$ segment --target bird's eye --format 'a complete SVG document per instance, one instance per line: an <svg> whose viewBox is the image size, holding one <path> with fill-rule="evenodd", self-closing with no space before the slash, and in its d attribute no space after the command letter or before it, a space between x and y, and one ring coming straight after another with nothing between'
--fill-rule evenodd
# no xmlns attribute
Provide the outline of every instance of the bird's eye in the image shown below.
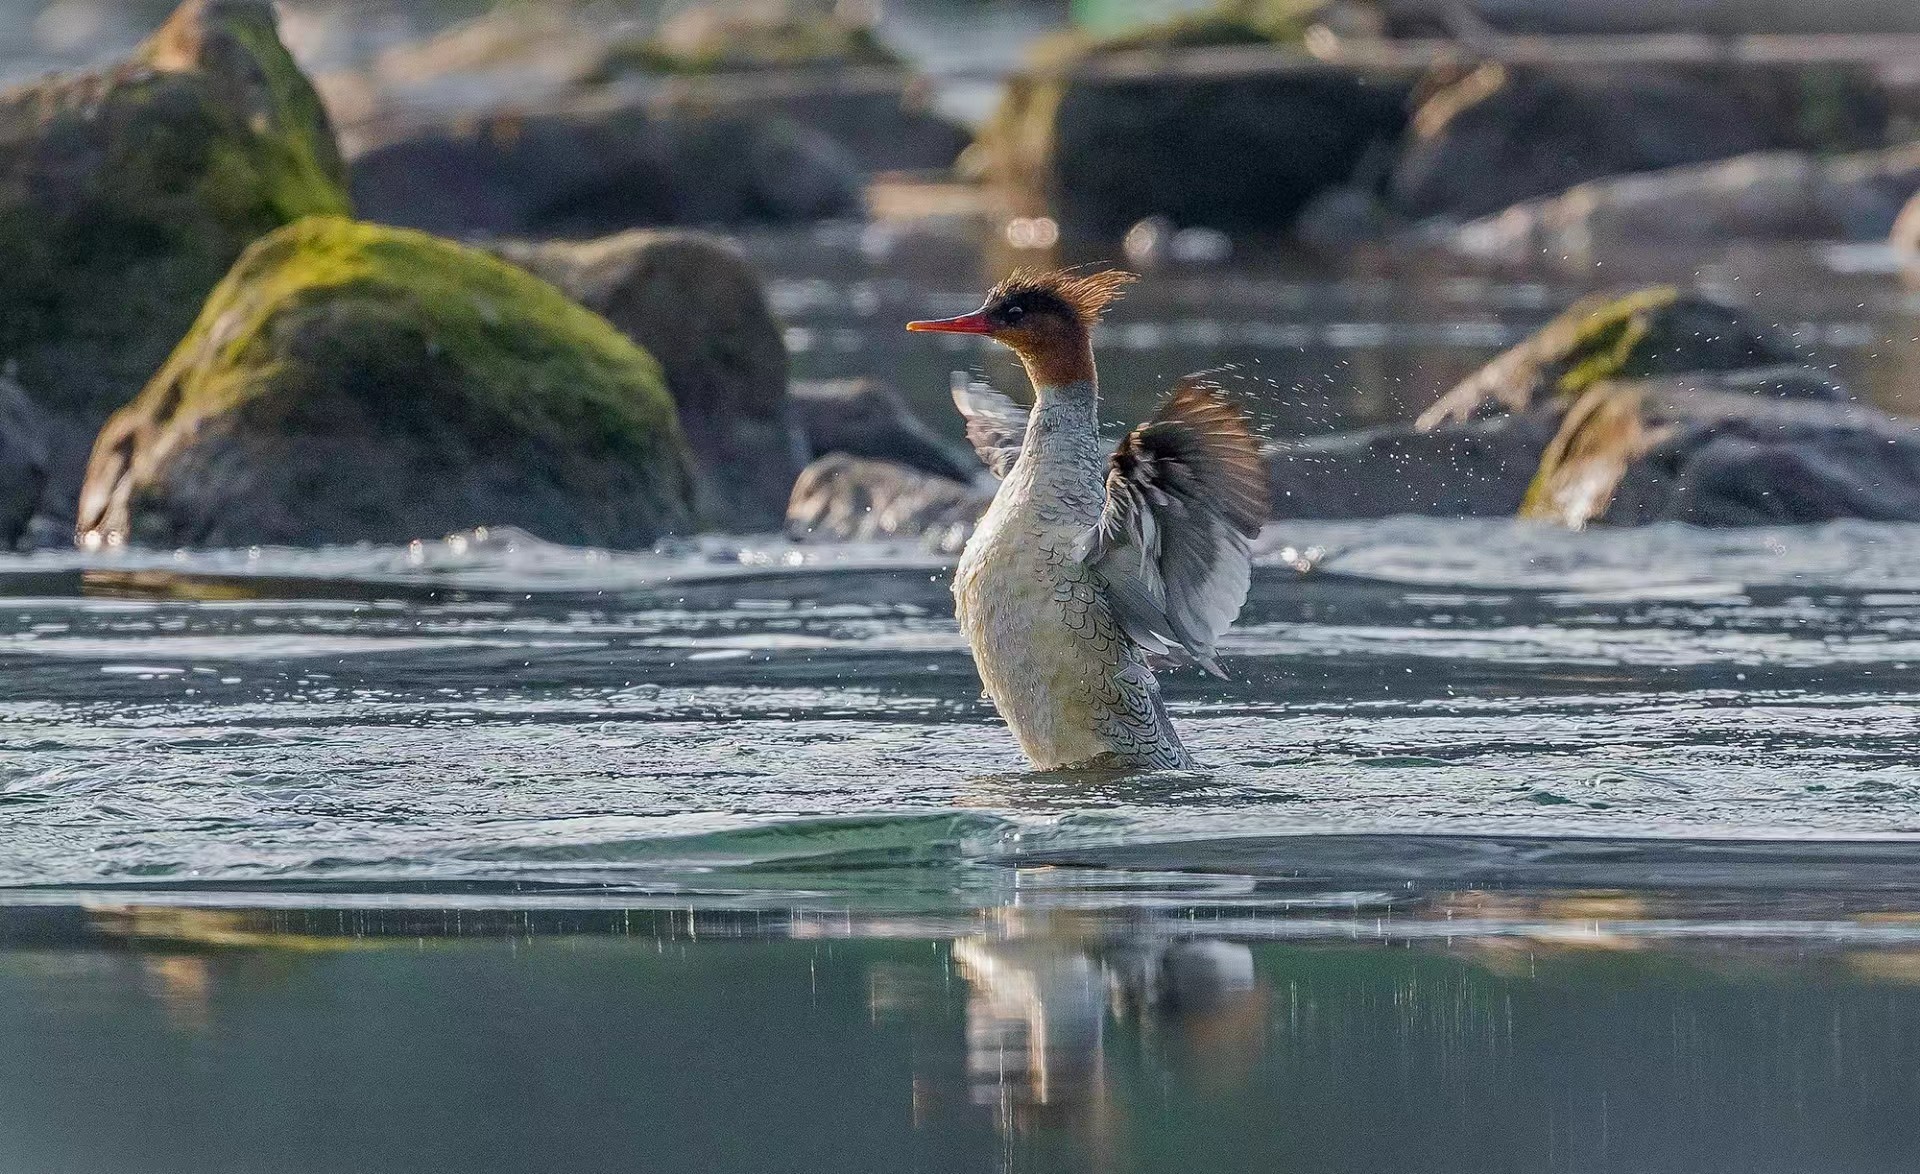
<svg viewBox="0 0 1920 1174"><path fill-rule="evenodd" d="M1005 308L1002 312L1002 317L1009 323L1016 322L1022 318L1024 314L1024 307L1017 305L1013 305Z"/></svg>

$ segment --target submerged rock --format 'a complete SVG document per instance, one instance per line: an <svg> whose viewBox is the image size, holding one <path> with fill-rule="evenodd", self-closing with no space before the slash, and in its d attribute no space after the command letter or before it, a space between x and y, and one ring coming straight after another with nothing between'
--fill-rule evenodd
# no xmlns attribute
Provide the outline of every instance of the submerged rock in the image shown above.
<svg viewBox="0 0 1920 1174"><path fill-rule="evenodd" d="M190 0L126 62L97 72L52 78L0 93L0 360L15 364L18 385L48 416L48 466L41 507L54 517L69 520L89 444L102 421L149 380L192 321L206 295L253 239L305 215L348 212L344 168L319 100L278 40L272 6L251 0Z"/></svg>
<svg viewBox="0 0 1920 1174"><path fill-rule="evenodd" d="M862 170L847 151L826 134L781 117L746 111L657 110L642 102L577 102L542 113L498 113L407 128L354 159L352 192L362 215L375 221L449 235L598 236L638 226L804 222L856 214L862 207Z"/></svg>
<svg viewBox="0 0 1920 1174"><path fill-rule="evenodd" d="M406 541L481 525L517 526L553 542L621 547L643 547L694 519L689 458L658 363L599 317L532 275L488 255L416 233L319 216L276 232L250 249L213 293L190 333L145 390L106 424L95 445L81 499L81 528L90 542L225 546Z"/></svg>
<svg viewBox="0 0 1920 1174"><path fill-rule="evenodd" d="M832 453L809 464L795 484L787 513L788 531L794 538L845 541L909 538L926 541L944 550L959 550L993 497L994 487L957 481L891 462Z"/></svg>
<svg viewBox="0 0 1920 1174"><path fill-rule="evenodd" d="M1920 190L1920 146L1909 146L1828 158L1802 153L1771 153L1685 168L1595 180L1551 198L1525 202L1451 232L1446 240L1458 250L1481 257L1518 261L1547 256L1581 262L1638 248L1669 249L1677 245L1718 246L1729 240L1869 241L1889 235L1903 206Z"/></svg>
<svg viewBox="0 0 1920 1174"><path fill-rule="evenodd" d="M1220 45L1297 43L1306 33L1311 6L1232 2L1125 36L1098 40L1070 37L1045 47L1028 75L1014 79L969 157L978 172L1019 206L1048 209L1072 238L1118 239L1135 221L1160 214L1178 223L1224 230L1286 229L1318 193L1349 182L1366 157L1397 138L1405 124L1406 85L1337 69L1231 79L1102 77L1090 71L1112 56L1138 50Z"/></svg>
<svg viewBox="0 0 1920 1174"><path fill-rule="evenodd" d="M788 358L781 330L768 306L760 278L736 250L716 238L691 233L637 231L585 243L504 243L494 251L546 280L613 323L660 362L693 456L703 518L708 525L738 532L779 528L793 483L804 462L803 441L795 431L788 387Z"/></svg>
<svg viewBox="0 0 1920 1174"><path fill-rule="evenodd" d="M1412 138L1396 165L1391 187L1396 208L1408 216L1472 220L1603 177L1679 167L1763 151L1861 149L1883 145L1889 118L1886 100L1869 77L1859 71L1777 70L1521 68L1487 64L1432 95L1414 116Z"/></svg>

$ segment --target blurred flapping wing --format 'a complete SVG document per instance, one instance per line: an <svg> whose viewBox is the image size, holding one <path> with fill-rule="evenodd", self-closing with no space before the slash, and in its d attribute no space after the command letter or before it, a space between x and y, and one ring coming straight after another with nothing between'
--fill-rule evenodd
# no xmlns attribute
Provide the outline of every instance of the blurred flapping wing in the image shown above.
<svg viewBox="0 0 1920 1174"><path fill-rule="evenodd" d="M1250 540L1258 535L1268 513L1267 476L1245 414L1216 386L1189 376L1162 403L1153 418L1126 436L1110 459L1103 517L1082 539L1078 552L1104 577L1110 606L1126 634L1149 654L1197 664L1217 676L1224 676L1215 659L1215 642L1238 615L1249 589L1251 566Z"/></svg>
<svg viewBox="0 0 1920 1174"><path fill-rule="evenodd" d="M963 372L954 372L950 386L954 402L966 422L966 434L977 454L996 478L1004 478L1018 459L1024 440L1029 418L1028 411L984 382L971 379Z"/></svg>

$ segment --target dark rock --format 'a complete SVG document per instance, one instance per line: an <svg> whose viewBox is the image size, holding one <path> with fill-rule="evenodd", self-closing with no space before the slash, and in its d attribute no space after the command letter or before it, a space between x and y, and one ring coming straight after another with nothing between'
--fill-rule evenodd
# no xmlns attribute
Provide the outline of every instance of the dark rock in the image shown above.
<svg viewBox="0 0 1920 1174"><path fill-rule="evenodd" d="M1544 454L1521 515L1579 528L1592 523L1636 525L1671 521L1712 527L1809 523L1846 518L1909 522L1920 521L1920 426L1866 405L1765 394L1765 376L1719 374L1602 383L1590 389L1568 411L1562 426Z"/></svg>
<svg viewBox="0 0 1920 1174"><path fill-rule="evenodd" d="M994 488L944 478L898 464L835 453L817 459L804 470L795 485L788 511L788 531L794 538L843 541L911 538L926 541L941 549L959 550L993 497Z"/></svg>
<svg viewBox="0 0 1920 1174"><path fill-rule="evenodd" d="M1400 83L1336 70L1227 79L1101 77L1090 71L1118 53L1167 47L1298 42L1305 30L1297 7L1271 6L1279 16L1258 18L1259 5L1228 5L1119 38L1059 41L1043 49L1029 75L1014 79L969 157L978 172L1017 206L1050 211L1070 238L1116 239L1134 222L1156 214L1185 225L1227 230L1285 230L1319 192L1347 183L1377 144L1393 142L1404 128L1407 87Z"/></svg>
<svg viewBox="0 0 1920 1174"><path fill-rule="evenodd" d="M940 436L913 412L895 389L872 379L799 382L793 388L798 430L811 456L836 453L888 462L964 483L978 479L985 467L966 444Z"/></svg>
<svg viewBox="0 0 1920 1174"><path fill-rule="evenodd" d="M355 158L352 191L363 216L376 221L450 235L597 236L637 226L804 222L854 214L861 208L861 169L829 136L782 118L748 113L661 113L638 103L576 103L550 113L500 113L411 129Z"/></svg>
<svg viewBox="0 0 1920 1174"><path fill-rule="evenodd" d="M606 322L534 276L487 255L416 233L318 216L277 232L252 247L213 293L186 340L138 398L108 421L96 443L81 498L81 527L89 544L127 541L161 546L397 542L485 525L515 526L554 542L636 548L691 525L693 488L687 452L658 363Z"/></svg>
<svg viewBox="0 0 1920 1174"><path fill-rule="evenodd" d="M948 168L971 141L968 130L931 110L932 89L862 26L826 13L696 8L675 13L660 32L639 38L586 14L556 11L556 6L502 5L478 18L418 42L394 46L362 66L334 70L318 77L351 156L471 119L576 112L587 115L622 107L641 107L660 123L777 120L832 139L863 171Z"/></svg>
<svg viewBox="0 0 1920 1174"><path fill-rule="evenodd" d="M29 545L30 525L39 508L49 474L49 422L38 406L6 374L0 374L0 550Z"/></svg>
<svg viewBox="0 0 1920 1174"><path fill-rule="evenodd" d="M1884 145L1889 115L1871 83L1844 71L1516 68L1488 64L1432 95L1415 115L1412 138L1395 168L1391 189L1397 210L1409 216L1468 220L1488 216L1523 201L1550 196L1599 177L1686 166L1760 151L1862 149Z"/></svg>
<svg viewBox="0 0 1920 1174"><path fill-rule="evenodd" d="M0 94L0 362L15 363L19 386L48 413L49 464L42 507L57 518L70 519L89 444L102 421L149 380L192 321L207 293L254 238L305 215L348 211L343 167L319 99L278 41L272 6L249 0L189 0L128 62L97 72L52 78Z"/></svg>
<svg viewBox="0 0 1920 1174"><path fill-rule="evenodd" d="M704 74L799 68L901 67L903 60L878 40L872 27L830 11L809 11L789 5L733 5L725 7L698 6L677 11L650 35L617 42L606 49L590 80L612 80L627 74Z"/></svg>
<svg viewBox="0 0 1920 1174"><path fill-rule="evenodd" d="M1543 470L1571 465L1552 454L1588 391L1666 375L1682 379L1684 387L1709 389L1727 404L1749 404L1759 414L1774 404L1843 405L1849 393L1822 374L1804 366L1804 357L1782 334L1727 306L1668 286L1585 298L1443 396L1417 422L1267 446L1271 494L1276 517L1355 518L1407 513L1443 516L1524 516L1568 518L1588 507L1564 500L1591 490L1592 480L1550 477ZM1676 389L1670 399L1682 404L1687 396ZM1564 486L1550 494L1541 488L1547 483ZM1664 422L1647 426L1646 436L1665 426Z"/></svg>
<svg viewBox="0 0 1920 1174"><path fill-rule="evenodd" d="M739 532L779 528L793 483L805 461L803 442L796 432L788 392L788 360L781 330L769 310L760 277L736 250L716 238L691 233L638 231L586 243L504 243L495 251L541 277L613 323L660 362L694 460L703 518L707 525Z"/></svg>
<svg viewBox="0 0 1920 1174"><path fill-rule="evenodd" d="M973 142L971 131L937 113L930 106L931 92L924 85L903 75L870 78L861 86L838 87L831 81L763 79L756 84L743 84L737 94L725 90L701 97L703 106L716 112L755 113L760 117L773 117L827 137L866 174L894 171L943 171L952 167Z"/></svg>
<svg viewBox="0 0 1920 1174"><path fill-rule="evenodd" d="M1801 153L1771 153L1665 171L1598 179L1551 198L1525 202L1452 231L1446 239L1456 250L1482 257L1518 261L1547 256L1581 264L1640 248L1663 250L1682 245L1720 248L1726 241L1870 241L1888 237L1903 206L1920 190L1920 147L1905 146L1881 151L1827 158Z"/></svg>
<svg viewBox="0 0 1920 1174"><path fill-rule="evenodd" d="M1425 431L1403 423L1264 446L1263 455L1267 465L1272 517L1283 519L1346 519L1384 517L1405 514L1435 516L1511 516L1519 510L1542 453L1559 428L1558 412L1538 411L1491 419L1478 419Z"/></svg>
<svg viewBox="0 0 1920 1174"><path fill-rule="evenodd" d="M1569 399L1602 380L1704 371L1734 371L1805 363L1805 355L1776 328L1756 322L1742 311L1668 285L1623 292L1602 293L1583 298L1527 339L1497 357L1440 398L1417 422L1423 430L1497 413L1525 411L1535 406ZM1815 398L1834 398L1830 384L1808 384L1798 389Z"/></svg>

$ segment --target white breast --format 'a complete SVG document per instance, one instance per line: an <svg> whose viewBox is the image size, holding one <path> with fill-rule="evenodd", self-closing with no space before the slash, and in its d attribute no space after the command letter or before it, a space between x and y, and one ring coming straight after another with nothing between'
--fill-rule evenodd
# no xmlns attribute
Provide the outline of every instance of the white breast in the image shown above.
<svg viewBox="0 0 1920 1174"><path fill-rule="evenodd" d="M1111 674L1116 668L1088 641L1069 628L1057 593L1063 588L1059 562L1081 528L1042 520L1023 495L1009 494L1005 486L964 551L955 579L956 613L986 688L1025 753L1042 769L1086 762L1110 749L1095 731L1098 719L1090 700L1088 682L1095 674Z"/></svg>

